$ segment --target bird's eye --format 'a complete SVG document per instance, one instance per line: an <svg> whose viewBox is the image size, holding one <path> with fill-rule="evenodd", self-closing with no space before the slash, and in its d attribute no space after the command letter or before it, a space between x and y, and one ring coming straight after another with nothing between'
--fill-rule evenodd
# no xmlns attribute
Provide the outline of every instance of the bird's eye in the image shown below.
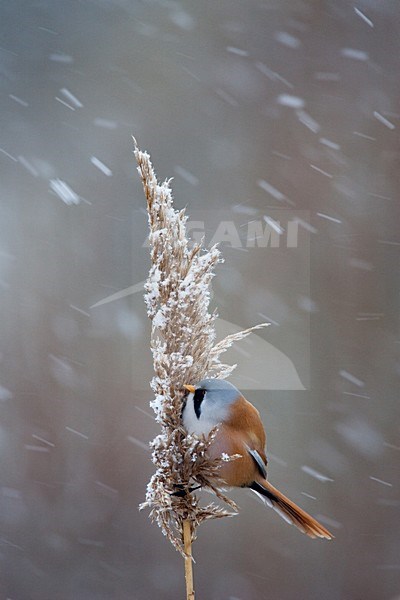
<svg viewBox="0 0 400 600"><path fill-rule="evenodd" d="M194 396L195 401L196 401L200 403L202 402L206 393L206 389L202 389L198 388L200 389L196 389Z"/></svg>
<svg viewBox="0 0 400 600"><path fill-rule="evenodd" d="M193 400L194 408L197 418L200 418L201 412L201 407L206 391L207 390L201 389L197 389L194 394Z"/></svg>

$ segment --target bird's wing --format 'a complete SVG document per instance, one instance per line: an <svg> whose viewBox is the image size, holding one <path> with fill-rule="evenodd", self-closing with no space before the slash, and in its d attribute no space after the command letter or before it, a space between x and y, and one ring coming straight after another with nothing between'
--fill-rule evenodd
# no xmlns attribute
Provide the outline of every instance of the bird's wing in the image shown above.
<svg viewBox="0 0 400 600"><path fill-rule="evenodd" d="M251 456L256 464L257 467L261 476L265 479L267 478L267 474L266 465L263 459L257 450L251 449L246 443L246 448L248 452Z"/></svg>

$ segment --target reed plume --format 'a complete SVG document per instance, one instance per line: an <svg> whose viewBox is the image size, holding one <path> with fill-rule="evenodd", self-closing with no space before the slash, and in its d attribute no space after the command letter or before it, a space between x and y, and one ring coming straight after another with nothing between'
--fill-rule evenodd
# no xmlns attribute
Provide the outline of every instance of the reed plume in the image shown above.
<svg viewBox="0 0 400 600"><path fill-rule="evenodd" d="M162 432L151 442L152 458L156 471L147 486L146 501L140 506L150 508L150 517L155 520L172 544L187 559L191 551L191 541L195 539L197 527L205 520L230 516L237 510L236 504L218 489L218 469L222 460L234 460L235 457L224 456L217 460L209 460L207 450L217 431L213 431L206 437L188 435L181 423L183 384L196 382L205 378L227 378L236 367L220 362L220 355L236 342L266 323L229 336L216 344L215 328L216 312L210 312L210 287L216 265L222 261L220 252L216 246L206 249L203 243L190 244L186 231L186 210L174 210L170 181L158 182L148 153L140 150L135 140L134 153L147 202L151 266L145 289L145 299L148 315L152 322L151 345L154 367L154 376L151 382L154 397L151 404ZM224 508L213 502L203 506L191 489L197 486L211 489L230 509Z"/></svg>

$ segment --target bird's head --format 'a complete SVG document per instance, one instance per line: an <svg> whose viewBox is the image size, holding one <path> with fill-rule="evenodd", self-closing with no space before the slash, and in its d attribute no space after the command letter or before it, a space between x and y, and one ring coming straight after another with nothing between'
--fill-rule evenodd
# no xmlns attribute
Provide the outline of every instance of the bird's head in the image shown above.
<svg viewBox="0 0 400 600"><path fill-rule="evenodd" d="M238 389L232 384L227 381L218 379L205 379L194 385L186 385L182 386L187 390L186 405L184 411L184 421L188 419L189 415L209 424L212 427L220 423L229 418L230 407L241 395Z"/></svg>

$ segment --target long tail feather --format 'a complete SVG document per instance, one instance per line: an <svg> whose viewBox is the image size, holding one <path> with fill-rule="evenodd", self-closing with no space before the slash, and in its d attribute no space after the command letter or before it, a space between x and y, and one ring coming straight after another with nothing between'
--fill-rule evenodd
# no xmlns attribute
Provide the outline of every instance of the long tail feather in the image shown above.
<svg viewBox="0 0 400 600"><path fill-rule="evenodd" d="M295 525L301 531L312 538L319 538L332 539L334 536L324 527L317 521L280 492L280 491L270 484L266 479L261 482L253 482L250 488L265 499L268 504L287 522Z"/></svg>

